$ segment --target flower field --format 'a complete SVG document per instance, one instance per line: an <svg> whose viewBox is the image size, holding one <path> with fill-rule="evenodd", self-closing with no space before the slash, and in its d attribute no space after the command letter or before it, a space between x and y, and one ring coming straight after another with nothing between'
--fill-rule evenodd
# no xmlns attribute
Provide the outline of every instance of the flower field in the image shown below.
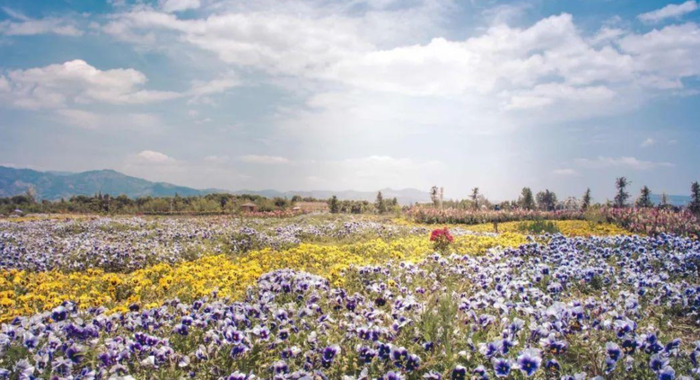
<svg viewBox="0 0 700 380"><path fill-rule="evenodd" d="M613 225L583 221L552 221L557 233L532 234L523 222L500 223L496 234L491 224L434 228L409 221L367 217L301 216L270 219L209 217L44 219L0 223L0 378L21 379L473 379L499 378L570 379L600 378L651 379L698 378L700 353L700 242L691 238L661 233L653 236L634 235Z"/></svg>

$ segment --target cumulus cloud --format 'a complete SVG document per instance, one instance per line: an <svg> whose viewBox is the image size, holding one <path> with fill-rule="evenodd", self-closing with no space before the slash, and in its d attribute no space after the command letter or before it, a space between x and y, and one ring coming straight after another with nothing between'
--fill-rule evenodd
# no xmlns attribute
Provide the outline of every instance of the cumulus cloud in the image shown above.
<svg viewBox="0 0 700 380"><path fill-rule="evenodd" d="M695 0L690 0L680 4L669 4L659 9L638 15L639 20L646 23L656 23L671 18L679 18L686 14L696 11L698 8L698 4Z"/></svg>
<svg viewBox="0 0 700 380"><path fill-rule="evenodd" d="M201 5L200 0L160 0L159 4L162 10L166 12L175 12L199 8Z"/></svg>
<svg viewBox="0 0 700 380"><path fill-rule="evenodd" d="M256 164L273 165L288 164L292 161L284 157L279 156L261 155L245 155L240 157L239 156L240 161L247 163Z"/></svg>
<svg viewBox="0 0 700 380"><path fill-rule="evenodd" d="M163 153L155 151L149 150L144 150L135 155L135 158L138 162L146 164L167 164L175 162L175 160Z"/></svg>
<svg viewBox="0 0 700 380"><path fill-rule="evenodd" d="M641 160L634 157L627 156L619 157L610 157L600 156L594 159L580 158L575 160L576 163L582 167L593 169L608 168L613 168L615 167L632 169L637 170L645 170L663 167L673 167L674 165L668 162L658 162Z"/></svg>
<svg viewBox="0 0 700 380"><path fill-rule="evenodd" d="M81 60L74 60L60 64L56 64L38 68L8 71L7 77L0 80L6 84L0 86L0 96L8 103L17 107L30 109L49 108L63 108L71 104L91 104L95 103L116 104L143 104L172 99L180 96L180 94L167 91L156 91L141 89L142 85L146 83L147 79L143 73L133 69L122 69L100 70Z"/></svg>
<svg viewBox="0 0 700 380"><path fill-rule="evenodd" d="M519 111L527 109L558 109L562 118L590 117L617 111L622 112L655 94L642 89L677 90L683 87L683 78L700 76L700 33L696 24L672 25L645 33L635 33L606 25L592 38L584 35L570 14L555 15L543 19L526 28L511 27L502 17L480 34L463 40L434 38L426 42L411 43L407 40L385 44L365 30L375 15L371 13L354 16L332 9L311 11L295 2L290 2L302 10L298 12L239 8L221 10L203 18L184 18L150 9L138 9L118 15L105 27L118 30L114 37L121 38L126 32L154 36L148 33L172 33L182 42L213 53L222 61L235 67L257 69L274 76L284 75L298 78L308 86L310 80L342 85L349 90L384 92L406 96L472 99L483 96L499 111ZM599 103L606 107L591 107Z"/></svg>

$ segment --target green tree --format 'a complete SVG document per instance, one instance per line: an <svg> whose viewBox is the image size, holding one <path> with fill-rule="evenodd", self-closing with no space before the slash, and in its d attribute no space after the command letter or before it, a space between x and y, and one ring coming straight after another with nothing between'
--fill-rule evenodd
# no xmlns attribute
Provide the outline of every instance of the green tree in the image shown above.
<svg viewBox="0 0 700 380"><path fill-rule="evenodd" d="M637 199L636 203L636 207L647 208L653 207L653 203L651 200L651 193L650 189L646 186L642 186L640 193L640 197Z"/></svg>
<svg viewBox="0 0 700 380"><path fill-rule="evenodd" d="M691 188L691 201L689 205L689 210L697 215L700 215L700 185L697 181L692 183Z"/></svg>
<svg viewBox="0 0 700 380"><path fill-rule="evenodd" d="M521 193L520 206L525 209L529 210L533 210L535 208L535 204L532 192L530 188L526 187L524 187Z"/></svg>
<svg viewBox="0 0 700 380"><path fill-rule="evenodd" d="M471 197L472 203L474 209L478 209L478 205L479 189L480 188L476 187L472 189Z"/></svg>
<svg viewBox="0 0 700 380"><path fill-rule="evenodd" d="M590 207L591 201L591 193L590 188L587 188L586 192L584 194L582 201L582 210L585 211Z"/></svg>
<svg viewBox="0 0 700 380"><path fill-rule="evenodd" d="M629 193L626 192L626 187L631 183L624 177L618 177L616 180L616 187L618 191L615 197L615 204L614 202L616 208L622 208L626 207L626 202L629 197Z"/></svg>
<svg viewBox="0 0 700 380"><path fill-rule="evenodd" d="M551 211L555 209L557 202L557 198L555 193L550 191L547 189L544 191L539 192L536 196L537 204L540 209L546 211Z"/></svg>
<svg viewBox="0 0 700 380"><path fill-rule="evenodd" d="M439 190L437 186L433 186L430 191L430 197L435 207L438 207L440 202L439 195Z"/></svg>
<svg viewBox="0 0 700 380"><path fill-rule="evenodd" d="M331 199L329 200L329 204L330 212L333 213L338 213L339 211L339 203L336 195L333 195Z"/></svg>
<svg viewBox="0 0 700 380"><path fill-rule="evenodd" d="M386 212L386 205L382 195L381 191L379 191L376 198L375 203L375 207L378 213L382 214Z"/></svg>
<svg viewBox="0 0 700 380"><path fill-rule="evenodd" d="M35 188L33 185L29 185L29 186L26 191L26 195L30 203L34 204L37 200L37 193Z"/></svg>

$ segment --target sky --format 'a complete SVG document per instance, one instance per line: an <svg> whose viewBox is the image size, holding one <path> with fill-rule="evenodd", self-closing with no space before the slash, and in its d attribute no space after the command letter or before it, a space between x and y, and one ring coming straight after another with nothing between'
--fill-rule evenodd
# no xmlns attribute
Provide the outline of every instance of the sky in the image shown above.
<svg viewBox="0 0 700 380"><path fill-rule="evenodd" d="M0 0L0 165L44 170L80 171L110 168L142 178L198 188L304 190L363 190L444 187L446 198L465 198L475 186L491 200L516 199L523 186L556 191L559 197L580 196L590 186L595 201L613 197L615 177L627 176L634 194L645 184L655 193L689 194L690 183L700 178L700 3L628 0L538 1L450 0L265 0L247 1L225 0Z"/></svg>

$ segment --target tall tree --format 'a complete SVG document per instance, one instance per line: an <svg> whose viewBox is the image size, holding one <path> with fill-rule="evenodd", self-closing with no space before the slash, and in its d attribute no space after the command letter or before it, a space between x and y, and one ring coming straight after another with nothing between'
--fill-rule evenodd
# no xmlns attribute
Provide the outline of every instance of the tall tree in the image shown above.
<svg viewBox="0 0 700 380"><path fill-rule="evenodd" d="M480 188L476 187L472 189L472 191L471 198L473 206L474 209L478 209L478 203L479 189Z"/></svg>
<svg viewBox="0 0 700 380"><path fill-rule="evenodd" d="M692 183L691 188L691 201L689 205L689 210L697 215L700 215L700 185L697 181Z"/></svg>
<svg viewBox="0 0 700 380"><path fill-rule="evenodd" d="M430 191L430 194L431 200L436 208L437 206L438 208L440 200L439 197L439 190L437 186L433 186Z"/></svg>
<svg viewBox="0 0 700 380"><path fill-rule="evenodd" d="M329 202L329 206L331 214L332 213L338 213L339 211L339 203L336 195L333 195Z"/></svg>
<svg viewBox="0 0 700 380"><path fill-rule="evenodd" d="M557 202L557 198L555 193L550 191L547 189L544 191L542 191L537 194L536 197L537 204L540 209L546 211L551 211L555 209Z"/></svg>
<svg viewBox="0 0 700 380"><path fill-rule="evenodd" d="M615 197L615 208L623 208L626 206L626 202L629 197L629 193L626 192L626 187L631 183L624 177L618 177L616 180L616 187L618 191Z"/></svg>
<svg viewBox="0 0 700 380"><path fill-rule="evenodd" d="M530 188L526 187L524 187L521 193L520 206L525 209L529 210L533 210L535 208L535 204L532 192Z"/></svg>
<svg viewBox="0 0 700 380"><path fill-rule="evenodd" d="M379 191L376 198L375 202L375 206L378 213L382 214L386 212L386 205L382 195L381 191Z"/></svg>
<svg viewBox="0 0 700 380"><path fill-rule="evenodd" d="M664 207L668 206L668 196L666 192L663 192L662 195L661 200L660 207Z"/></svg>
<svg viewBox="0 0 700 380"><path fill-rule="evenodd" d="M637 199L636 203L636 207L647 208L653 207L653 203L651 200L651 193L650 189L646 186L643 186L641 189L639 198Z"/></svg>
<svg viewBox="0 0 700 380"><path fill-rule="evenodd" d="M586 192L584 194L582 201L582 210L585 211L590 207L591 199L591 193L590 188L587 188Z"/></svg>

